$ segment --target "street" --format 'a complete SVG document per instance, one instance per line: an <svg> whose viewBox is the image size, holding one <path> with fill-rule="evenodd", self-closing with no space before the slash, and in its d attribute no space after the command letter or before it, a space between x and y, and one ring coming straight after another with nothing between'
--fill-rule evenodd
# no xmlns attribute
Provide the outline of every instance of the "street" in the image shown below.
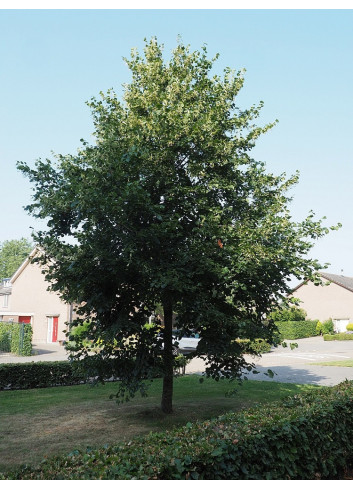
<svg viewBox="0 0 353 489"><path fill-rule="evenodd" d="M261 358L246 357L249 362L253 362L260 373L256 374L246 372L246 377L253 380L261 380L283 382L316 384L330 386L338 384L346 379L353 380L353 367L342 367L311 365L318 362L337 361L353 359L353 341L324 341L322 337L314 337L291 341L287 340L288 348L281 347L275 348L269 353L264 354ZM29 357L19 357L8 353L0 354L0 363L20 363L38 361L49 361L66 360L67 354L64 347L56 343L35 345L33 349L35 354ZM201 374L204 370L204 362L196 357L186 367L186 374ZM272 370L275 374L273 378L265 375L268 369ZM289 343L298 343L298 348L290 350Z"/></svg>

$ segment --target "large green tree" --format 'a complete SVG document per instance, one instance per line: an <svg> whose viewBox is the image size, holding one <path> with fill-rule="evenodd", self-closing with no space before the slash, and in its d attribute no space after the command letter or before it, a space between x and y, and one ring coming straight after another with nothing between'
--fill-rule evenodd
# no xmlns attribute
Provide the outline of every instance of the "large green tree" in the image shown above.
<svg viewBox="0 0 353 489"><path fill-rule="evenodd" d="M0 244L0 279L9 278L12 276L17 269L28 256L30 253L33 247L32 243L27 238L22 238L18 240L14 239L5 241Z"/></svg>
<svg viewBox="0 0 353 489"><path fill-rule="evenodd" d="M206 48L193 52L180 41L167 62L163 58L163 48L154 38L146 42L143 55L134 50L127 62L133 79L124 87L123 101L112 90L89 103L94 117L96 143L91 145L82 140L82 149L75 155L58 155L55 162L38 160L33 168L22 162L17 166L34 184L34 202L26 208L33 215L47 221L48 230L36 233L35 238L44 251L39 259L48 266L47 278L66 301L81 304L78 311L82 318L90 321L86 335L100 347L94 356L78 341L71 357L81 359L89 374L102 379L114 375L122 379L118 397L129 397L139 390L144 393L150 377L159 369L163 377L162 410L167 413L172 412L173 370L173 312L179 331L186 332L196 328L201 337L196 354L206 360L206 376L238 379L245 368L251 368L244 359L243 343L237 342L237 338L272 338L275 326L263 320L271 309L289 290L289 276L315 279L320 264L307 256L315 240L329 231L311 214L301 223L292 222L288 207L287 190L297 182L298 176L276 176L267 172L264 164L253 160L250 153L258 137L273 126L258 127L254 124L263 103L241 111L237 106L237 95L243 84L243 73L225 69L222 76L212 74L214 59L208 59ZM155 329L143 326L159 303L163 308L164 323L159 337Z"/></svg>

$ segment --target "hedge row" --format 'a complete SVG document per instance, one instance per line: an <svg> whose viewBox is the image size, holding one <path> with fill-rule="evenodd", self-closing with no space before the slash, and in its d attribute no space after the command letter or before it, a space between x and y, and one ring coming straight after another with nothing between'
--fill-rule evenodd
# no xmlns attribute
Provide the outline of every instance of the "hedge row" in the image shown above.
<svg viewBox="0 0 353 489"><path fill-rule="evenodd" d="M0 322L0 350L2 351L14 353L14 354L24 356L30 356L32 352L32 335L33 333L31 324L7 323Z"/></svg>
<svg viewBox="0 0 353 489"><path fill-rule="evenodd" d="M113 480L147 479L151 480L192 479L213 480L217 479L228 480L270 479L275 480L300 479L328 479L339 478L352 460L353 444L353 382L347 381L333 388L328 387L303 395L296 395L287 399L238 413L230 413L206 422L189 423L184 427L161 433L156 433L114 446L83 451L75 450L68 455L47 459L37 467L25 467L19 471L0 475L0 479L69 480L94 480L98 479Z"/></svg>
<svg viewBox="0 0 353 489"><path fill-rule="evenodd" d="M11 389L26 389L47 387L72 385L87 382L87 376L84 369L79 369L79 362L71 363L67 361L41 362L18 363L6 364L0 364L0 390ZM174 371L176 375L184 374L186 365L189 361L188 357L179 354L174 360ZM160 369L156 367L155 376L160 376Z"/></svg>
<svg viewBox="0 0 353 489"><path fill-rule="evenodd" d="M38 362L24 363L0 364L0 390L9 389L24 389L70 385L77 384L84 381L84 376L74 369L71 363L67 361L58 361L54 362Z"/></svg>
<svg viewBox="0 0 353 489"><path fill-rule="evenodd" d="M280 339L295 340L293 339L305 338L315 336L319 334L316 328L318 321L316 320L307 320L303 321L289 321L275 322L276 325L279 331Z"/></svg>
<svg viewBox="0 0 353 489"><path fill-rule="evenodd" d="M353 340L353 334L346 333L342 332L343 333L329 334L325 334L323 335L323 339L326 341L333 341L338 340L340 341Z"/></svg>

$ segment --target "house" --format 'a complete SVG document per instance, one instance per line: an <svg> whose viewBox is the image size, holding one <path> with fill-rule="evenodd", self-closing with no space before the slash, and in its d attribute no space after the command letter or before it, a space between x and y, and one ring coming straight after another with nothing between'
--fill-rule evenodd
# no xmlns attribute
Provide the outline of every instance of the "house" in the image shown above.
<svg viewBox="0 0 353 489"><path fill-rule="evenodd" d="M307 281L300 284L294 288L291 295L301 301L299 307L303 308L307 313L307 319L317 319L322 322L331 318L334 323L335 330L339 332L346 331L346 327L349 323L353 323L353 277L346 277L344 276L323 272L319 274L325 283L330 285L316 286L313 282Z"/></svg>
<svg viewBox="0 0 353 489"><path fill-rule="evenodd" d="M48 283L45 279L40 265L31 261L31 258L39 251L35 248L30 255L22 264L10 279L6 279L0 287L0 321L31 323L33 330L33 337L32 341L34 344L43 343L55 343L65 339L65 333L63 332L68 326L64 323L72 321L73 311L72 305L66 303L61 300L58 293L48 291Z"/></svg>

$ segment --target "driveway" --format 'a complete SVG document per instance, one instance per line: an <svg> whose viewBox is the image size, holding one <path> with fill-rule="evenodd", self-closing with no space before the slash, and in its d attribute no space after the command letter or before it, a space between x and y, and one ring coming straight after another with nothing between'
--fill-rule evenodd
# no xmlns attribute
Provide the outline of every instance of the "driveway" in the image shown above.
<svg viewBox="0 0 353 489"><path fill-rule="evenodd" d="M255 363L259 374L245 373L249 379L305 384L314 384L330 386L335 385L347 379L353 380L353 367L333 367L312 365L312 363L353 359L353 341L337 341L325 342L321 336L286 342L298 343L298 348L291 350L289 346L285 349L281 346L263 355L260 359L248 357L247 361ZM33 346L34 355L27 357L19 357L9 354L0 354L0 363L20 363L36 361L54 361L67 359L67 354L64 347L54 344L39 344ZM204 361L194 358L186 368L186 373L194 373L201 374L204 370ZM275 376L271 379L263 373L270 369L275 372Z"/></svg>

